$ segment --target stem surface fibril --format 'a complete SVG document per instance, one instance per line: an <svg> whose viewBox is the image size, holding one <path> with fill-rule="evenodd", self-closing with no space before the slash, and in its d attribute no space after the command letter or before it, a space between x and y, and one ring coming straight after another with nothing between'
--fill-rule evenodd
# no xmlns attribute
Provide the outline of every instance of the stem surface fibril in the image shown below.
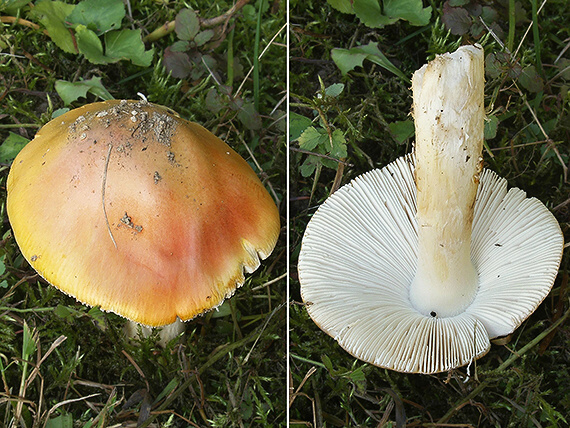
<svg viewBox="0 0 570 428"><path fill-rule="evenodd" d="M484 129L484 85L483 48L476 46L465 46L450 54L441 55L415 73L412 80L413 99L413 113L416 127L415 172L417 192L418 248L418 263L416 275L410 287L410 300L417 310L426 315L441 317L453 316L464 311L474 299L478 286L478 276L470 258L471 235L473 212L481 163Z"/></svg>

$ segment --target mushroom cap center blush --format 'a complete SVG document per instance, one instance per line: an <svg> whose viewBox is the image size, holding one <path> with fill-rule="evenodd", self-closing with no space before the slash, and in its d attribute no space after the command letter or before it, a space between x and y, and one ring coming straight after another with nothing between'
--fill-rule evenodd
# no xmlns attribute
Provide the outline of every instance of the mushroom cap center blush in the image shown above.
<svg viewBox="0 0 570 428"><path fill-rule="evenodd" d="M416 121L416 145L414 153L400 158L383 168L368 172L342 187L323 203L309 222L303 238L298 267L302 298L309 314L316 324L355 357L378 366L409 373L437 373L467 364L488 352L492 338L510 334L530 315L548 294L557 275L563 248L563 235L555 218L541 202L517 188L507 189L507 182L490 171L481 169L484 110L483 105L483 53L481 47L469 46L439 57L414 75L414 117Z"/></svg>

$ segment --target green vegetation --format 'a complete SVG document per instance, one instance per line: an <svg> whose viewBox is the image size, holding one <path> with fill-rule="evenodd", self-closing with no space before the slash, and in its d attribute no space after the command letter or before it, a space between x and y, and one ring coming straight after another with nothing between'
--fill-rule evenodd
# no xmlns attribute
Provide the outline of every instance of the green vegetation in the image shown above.
<svg viewBox="0 0 570 428"><path fill-rule="evenodd" d="M536 312L503 344L495 344L468 375L465 367L433 376L401 374L371 366L350 356L312 322L302 305L296 275L296 262L304 229L314 211L334 190L369 169L383 166L412 149L413 127L409 114L412 100L409 80L413 72L437 54L454 50L461 44L478 42L486 49L486 105L488 118L484 156L485 166L544 202L556 216L568 241L570 230L570 182L566 171L570 160L570 82L568 49L570 37L570 5L564 0L537 2L450 0L446 2L424 1L422 10L414 0L404 2L353 0L354 10L342 8L351 2L332 0L327 2L291 0L291 134L290 194L291 276L290 360L291 368L291 426L361 426L398 427L403 426L520 427L567 427L570 413L570 329L562 323L570 313L567 284L570 265L567 246L553 290ZM385 20L393 4L408 5L413 16L432 6L428 23L411 20ZM365 21L362 9L378 5L375 23ZM344 141L345 152L340 150L331 141ZM368 8L365 16L374 15Z"/></svg>
<svg viewBox="0 0 570 428"><path fill-rule="evenodd" d="M216 1L118 0L50 1L2 0L0 8L0 426L36 427L177 426L284 426L288 401L293 426L423 426L562 427L570 424L570 348L568 276L570 265L566 246L559 276L550 295L530 318L502 344L495 344L468 374L465 367L434 376L400 374L375 367L352 358L314 324L303 307L296 278L296 261L304 229L314 211L333 191L365 171L383 166L411 150L414 130L410 115L410 75L435 54L455 50L460 44L478 42L486 49L486 166L548 205L569 237L570 187L567 169L570 161L570 5L566 0L532 1L434 0L290 0L290 192L287 196L285 123L286 95L285 2L261 0ZM5 183L11 161L42 125L60 113L88 102L111 98L138 98L137 93L205 126L236 149L253 166L279 205L284 225L286 196L290 201L290 248L286 247L285 232L273 254L221 308L189 322L185 334L161 349L154 337L129 343L122 334L124 319L78 303L40 279L22 257L11 234L5 208ZM286 251L291 255L290 355L292 395L286 400Z"/></svg>
<svg viewBox="0 0 570 428"><path fill-rule="evenodd" d="M286 243L283 236L274 252L235 294L218 309L187 323L186 333L162 349L156 345L156 337L129 343L123 336L124 319L80 304L39 278L22 257L11 234L5 208L5 184L11 160L40 127L65 110L105 98L134 99L141 93L151 102L168 106L185 118L202 124L229 144L252 165L285 215L285 96L286 92L285 3L260 0L183 2L144 0L136 2L85 0L81 2L8 0L0 2L0 215L1 219L0 272L0 426L35 427L177 426L278 426L284 424L286 404L285 378L285 300Z"/></svg>

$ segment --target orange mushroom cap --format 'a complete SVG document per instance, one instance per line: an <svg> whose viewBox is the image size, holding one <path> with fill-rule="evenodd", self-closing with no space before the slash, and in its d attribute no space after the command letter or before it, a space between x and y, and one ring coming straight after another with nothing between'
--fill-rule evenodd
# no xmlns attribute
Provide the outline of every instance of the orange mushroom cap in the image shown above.
<svg viewBox="0 0 570 428"><path fill-rule="evenodd" d="M201 126L180 118L170 110L144 101L113 101L90 104L71 111L47 123L14 160L8 179L7 211L15 237L25 258L39 274L56 287L86 304L98 306L145 325L158 326L174 322L176 317L186 321L218 305L244 283L244 270L251 273L273 250L280 230L278 210L274 202L252 169L234 150Z"/></svg>

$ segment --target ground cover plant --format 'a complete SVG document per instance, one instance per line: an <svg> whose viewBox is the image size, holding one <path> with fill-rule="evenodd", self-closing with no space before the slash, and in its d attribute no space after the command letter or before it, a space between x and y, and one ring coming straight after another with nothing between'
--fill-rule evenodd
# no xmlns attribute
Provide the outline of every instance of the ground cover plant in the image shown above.
<svg viewBox="0 0 570 428"><path fill-rule="evenodd" d="M531 2L500 1L394 2L386 0L379 2L333 0L326 2L291 2L291 74L290 185L291 303L290 334L291 426L352 426L563 427L570 423L569 365L570 333L566 320L570 313L567 290L569 267L567 243L554 289L532 316L508 338L493 345L489 353L467 372L465 366L439 375L408 375L381 369L354 359L313 323L302 305L296 273L296 260L306 224L319 205L340 186L372 168L382 167L412 149L414 129L409 115L412 98L409 80L413 72L439 53L453 51L462 44L478 42L486 49L486 83L485 166L546 204L560 223L567 242L570 235L570 184L567 171L570 160L569 25L569 5L565 1Z"/></svg>
<svg viewBox="0 0 570 428"><path fill-rule="evenodd" d="M14 1L0 2L0 190L1 242L0 253L0 426L36 427L175 426L279 426L285 422L285 404L285 240L281 238L272 255L221 308L187 323L186 333L163 348L156 345L156 337L131 342L122 335L124 319L78 303L40 279L21 256L10 230L5 205L5 183L11 161L42 125L68 109L103 99L137 99L140 93L151 102L171 107L184 118L200 123L229 144L249 162L279 206L284 225L285 169L285 3L277 1L193 1L185 2L144 0L139 2L105 1Z"/></svg>

